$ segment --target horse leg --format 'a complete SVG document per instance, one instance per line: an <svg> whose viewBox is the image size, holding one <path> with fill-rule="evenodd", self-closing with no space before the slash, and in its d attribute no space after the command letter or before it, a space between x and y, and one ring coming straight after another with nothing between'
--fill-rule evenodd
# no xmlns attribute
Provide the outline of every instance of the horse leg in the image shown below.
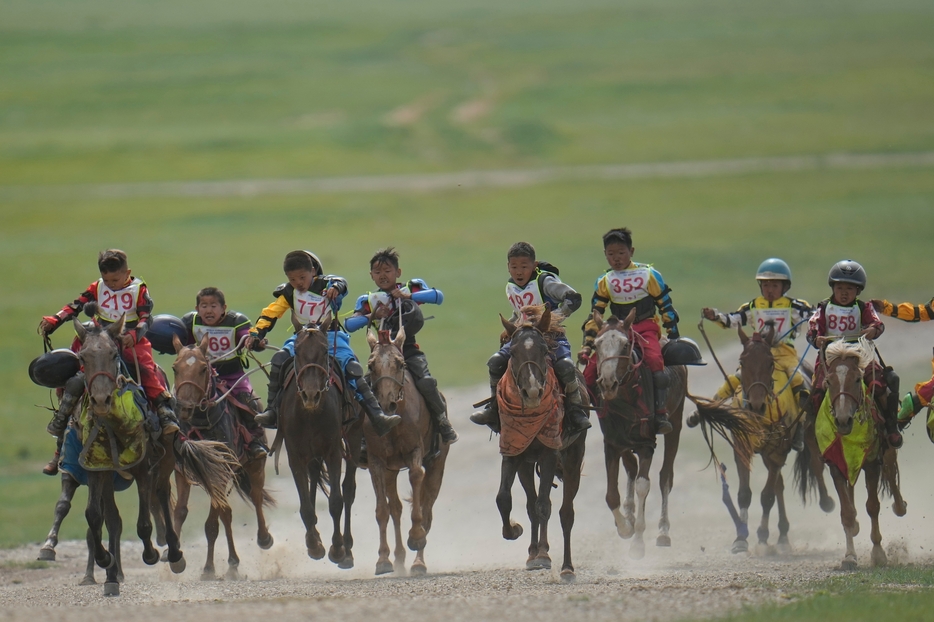
<svg viewBox="0 0 934 622"><path fill-rule="evenodd" d="M779 530L779 537L777 543L779 553L785 555L790 554L792 551L788 536L790 525L787 515L784 497L784 484L783 475L779 469L776 480L775 487L775 494L778 506L779 518L778 524Z"/></svg>
<svg viewBox="0 0 934 622"><path fill-rule="evenodd" d="M393 563L394 571L401 574L405 574L405 564L406 550L403 544L402 537L402 515L403 505L398 492L398 472L387 470L384 475L390 515L393 524L394 538Z"/></svg>
<svg viewBox="0 0 934 622"><path fill-rule="evenodd" d="M202 581L216 580L214 559L215 551L215 545L219 532L219 509L212 503L208 515L204 525L204 530L207 542L207 548L206 561L201 576Z"/></svg>
<svg viewBox="0 0 934 622"><path fill-rule="evenodd" d="M841 521L844 529L846 540L846 549L845 556L841 565L841 570L855 570L857 566L857 558L854 545L854 537L859 533L859 526L856 516L853 487L848 482L846 476L839 471L834 465L829 468L839 498Z"/></svg>
<svg viewBox="0 0 934 622"><path fill-rule="evenodd" d="M866 509L871 519L871 541L873 545L871 555L871 562L873 567L883 567L887 565L887 557L881 544L882 538L879 523L880 504L879 493L879 483L881 472L881 466L876 462L864 469L866 476L866 485L868 496L866 504Z"/></svg>
<svg viewBox="0 0 934 622"><path fill-rule="evenodd" d="M632 450L625 450L620 455L627 479L626 486L626 496L623 502L623 511L622 515L624 529L624 533L620 535L626 539L630 538L634 533L635 517L635 483L638 473L638 459ZM619 534L620 523L617 521L617 529Z"/></svg>
<svg viewBox="0 0 934 622"><path fill-rule="evenodd" d="M353 538L351 528L351 510L355 499L356 489L356 478L357 466L348 460L342 486L342 492L344 503L344 540L345 554L343 559L338 563L338 567L342 569L350 569L354 567L354 560L352 551L353 543Z"/></svg>
<svg viewBox="0 0 934 622"><path fill-rule="evenodd" d="M540 534L538 548L538 554L535 561L537 567L551 569L550 547L548 536L548 526L552 510L551 493L557 468L558 450L549 450L544 453L539 463L540 467L540 476L538 497L536 503L536 508L540 523Z"/></svg>
<svg viewBox="0 0 934 622"><path fill-rule="evenodd" d="M433 518L433 506L439 496L446 459L446 451L431 460L425 468L425 477L422 490L422 518L426 536L430 532ZM411 568L411 573L416 576L427 574L427 568L424 558L425 547L416 551L416 557Z"/></svg>
<svg viewBox="0 0 934 622"><path fill-rule="evenodd" d="M425 469L422 463L422 451L414 450L409 461L409 480L412 491L411 512L411 519L412 523L407 542L408 548L413 551L418 551L424 549L427 543L427 531L424 525L423 504Z"/></svg>
<svg viewBox="0 0 934 622"><path fill-rule="evenodd" d="M825 463L824 463L815 434L813 421L809 420L805 435L805 442L807 446L810 458L810 468L816 480L819 494L819 506L824 513L829 513L833 511L835 506L833 498L828 493L828 489L824 480Z"/></svg>
<svg viewBox="0 0 934 622"><path fill-rule="evenodd" d="M504 539L511 540L516 540L523 534L521 525L511 520L512 502L511 488L515 480L519 464L519 457L502 457L500 487L496 497L496 504L501 516L503 526L502 531Z"/></svg>
<svg viewBox="0 0 934 622"><path fill-rule="evenodd" d="M167 560L173 573L178 574L184 572L187 564L180 546L180 536L173 523L172 514L171 483L171 476L174 469L174 461L167 461L163 460L160 464L160 470L155 474L154 491L166 525ZM168 457L172 455L172 448L166 448ZM185 479L183 475L180 479Z"/></svg>
<svg viewBox="0 0 934 622"><path fill-rule="evenodd" d="M659 523L659 534L656 541L657 546L667 547L672 545L669 533L670 528L669 511L669 494L673 487L674 463L679 446L681 427L681 412L671 418L675 425L673 431L664 436L664 453L662 466L659 475L659 487L661 495L661 513Z"/></svg>
<svg viewBox="0 0 934 622"><path fill-rule="evenodd" d="M344 506L341 483L341 476L342 458L339 450L334 450L328 461L328 471L330 492L329 499L329 512L333 522L332 543L327 556L332 563L338 564L342 561L346 553L344 545L344 540L341 530L341 519Z"/></svg>
<svg viewBox="0 0 934 622"><path fill-rule="evenodd" d="M604 443L605 466L607 477L607 490L605 500L613 516L618 535L624 539L632 536L632 522L627 520L620 511L621 500L619 490L620 455L615 449Z"/></svg>
<svg viewBox="0 0 934 622"><path fill-rule="evenodd" d="M571 553L571 534L575 519L574 500L579 490L585 443L580 439L574 444L565 450L562 457L563 475L563 494L562 505L559 512L564 542L564 558L560 575L562 581L566 583L574 582L576 578Z"/></svg>
<svg viewBox="0 0 934 622"><path fill-rule="evenodd" d="M652 450L640 449L636 451L639 458L639 470L635 480L635 491L637 498L633 540L631 544L630 555L633 559L643 559L645 552L645 546L643 537L646 525L645 516L645 506L650 487L649 475L652 462Z"/></svg>
<svg viewBox="0 0 934 622"><path fill-rule="evenodd" d="M93 472L88 475L89 480L88 503L85 513L90 533L93 538L93 554L96 564L102 568L108 568L114 561L113 557L104 546L102 540L102 534L104 519L102 504L103 476L113 477L110 472Z"/></svg>
<svg viewBox="0 0 934 622"><path fill-rule="evenodd" d="M88 558L85 575L79 585L95 585L96 581L94 577L94 571L95 563L94 559L95 537L92 529L89 527L86 533L86 539L88 551Z"/></svg>
<svg viewBox="0 0 934 622"><path fill-rule="evenodd" d="M55 561L56 557L55 547L58 545L58 535L61 524L64 519L68 514L71 508L71 502L79 484L70 474L63 472L61 476L61 494L55 506L53 522L52 526L45 542L41 548L38 556L38 560L47 561Z"/></svg>
<svg viewBox="0 0 934 622"><path fill-rule="evenodd" d="M538 493L535 486L534 469L534 464L523 461L518 468L518 478L526 495L526 508L530 523L530 543L528 549L529 555L527 559L526 568L532 570L540 568L537 561L540 549L541 537L541 521L536 508Z"/></svg>
<svg viewBox="0 0 934 622"><path fill-rule="evenodd" d="M187 518L189 511L188 505L190 497L191 485L185 476L178 472L175 472L175 480L177 492L177 497L173 515L173 522L176 534L180 538L182 531L182 527Z"/></svg>
<svg viewBox="0 0 934 622"><path fill-rule="evenodd" d="M122 533L122 519L116 504L113 485L113 474L109 471L104 471L104 487L102 492L101 503L104 515L104 519L108 532L112 562L106 569L106 582L104 586L104 596L115 596L119 595L118 571L120 567L120 541Z"/></svg>
<svg viewBox="0 0 934 622"><path fill-rule="evenodd" d="M766 481L760 494L760 501L762 508L762 515L760 524L757 530L757 537L758 541L757 546L761 552L768 552L769 522L771 510L775 502L776 495L775 490L777 478L780 474L779 470L763 456L763 461L767 469L767 474Z"/></svg>
<svg viewBox="0 0 934 622"><path fill-rule="evenodd" d="M321 476L321 463L313 460L308 466L308 479L310 484L307 488L308 492L308 509L311 515L309 518L310 523L306 522L306 546L310 557L316 560L323 559L326 553L320 534L317 528L316 501L318 486Z"/></svg>
<svg viewBox="0 0 934 622"><path fill-rule="evenodd" d="M749 508L751 504L751 492L750 481L752 456L742 454L734 446L734 462L736 466L738 479L737 496L738 511L741 524L736 526L737 533L730 552L736 554L748 552L748 522Z"/></svg>
<svg viewBox="0 0 934 622"><path fill-rule="evenodd" d="M232 509L228 506L220 510L220 517L224 526L228 549L228 569L225 575L225 579L230 580L237 580L240 578L238 569L240 561L239 557L236 551L232 523Z"/></svg>
<svg viewBox="0 0 934 622"><path fill-rule="evenodd" d="M151 516L152 487L148 471L136 477L139 506L137 521L137 534L143 545L142 560L148 565L154 565L159 562L160 553L153 545L151 539L153 528Z"/></svg>
<svg viewBox="0 0 934 622"><path fill-rule="evenodd" d="M251 489L250 493L251 501L254 507L257 521L257 545L265 551L272 547L274 540L269 531L264 512L265 494L265 458L257 460L252 460L243 467L250 482Z"/></svg>
<svg viewBox="0 0 934 622"><path fill-rule="evenodd" d="M384 468L373 461L368 468L376 499L376 507L375 512L380 534L380 542L378 552L378 558L375 575L379 575L393 572L393 566L389 558L390 549L388 544L387 531L390 514L386 488L386 476Z"/></svg>

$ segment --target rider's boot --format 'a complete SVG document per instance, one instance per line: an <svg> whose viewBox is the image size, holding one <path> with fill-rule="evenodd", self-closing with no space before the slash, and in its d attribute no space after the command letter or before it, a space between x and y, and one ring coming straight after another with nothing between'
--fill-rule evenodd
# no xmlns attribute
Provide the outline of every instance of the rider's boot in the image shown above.
<svg viewBox="0 0 934 622"><path fill-rule="evenodd" d="M61 436L56 439L56 449L52 458L42 469L43 474L51 476L57 475L59 471L59 464L61 456L61 450L63 443L63 436Z"/></svg>
<svg viewBox="0 0 934 622"><path fill-rule="evenodd" d="M172 396L167 392L165 392L153 401L153 405L161 427L163 437L167 437L180 431L177 417L171 405Z"/></svg>
<svg viewBox="0 0 934 622"><path fill-rule="evenodd" d="M564 358L555 362L554 367L556 377L562 386L565 397L564 407L566 420L570 425L570 432L579 432L592 427L582 403L576 367L570 358Z"/></svg>
<svg viewBox="0 0 934 622"><path fill-rule="evenodd" d="M369 385L363 377L363 368L357 360L351 360L346 365L345 372L349 378L353 379L356 385L358 401L368 418L378 436L385 436L394 427L403 421L399 415L386 415L381 408Z"/></svg>
<svg viewBox="0 0 934 622"><path fill-rule="evenodd" d="M499 381L505 373L508 365L508 359L498 352L488 360L489 375L491 391L491 401L482 409L473 413L470 417L471 421L476 424L489 426L493 431L498 433L500 430L500 422L497 398L497 388Z"/></svg>
<svg viewBox="0 0 934 622"><path fill-rule="evenodd" d="M903 428L911 419L921 411L923 407L917 395L913 393L909 392L902 398L897 416L899 427Z"/></svg>
<svg viewBox="0 0 934 622"><path fill-rule="evenodd" d="M666 403L670 380L667 369L653 373L653 379L655 402L655 414L656 430L657 434L662 435L669 433L673 430L671 422L669 421L667 407Z"/></svg>
<svg viewBox="0 0 934 622"><path fill-rule="evenodd" d="M251 458L256 459L267 457L269 453L265 440L265 432L263 427L256 422L254 413L262 412L262 405L259 399L250 393L243 392L239 397L242 403L248 406L252 412L246 412L240 408L236 409L242 423L251 436L247 449Z"/></svg>
<svg viewBox="0 0 934 622"><path fill-rule="evenodd" d="M458 440L458 435L452 426L447 415L446 403L438 389L436 379L431 376L427 366L427 361L425 355L416 355L406 360L406 366L415 379L415 386L424 399L430 414L436 424L443 443L452 444Z"/></svg>
<svg viewBox="0 0 934 622"><path fill-rule="evenodd" d="M69 421L73 415L84 393L84 379L83 374L78 374L66 383L58 409L53 412L53 416L47 427L47 432L56 438L56 449L53 458L43 467L42 472L47 475L53 476L58 473L58 468L64 436Z"/></svg>
<svg viewBox="0 0 934 622"><path fill-rule="evenodd" d="M254 417L255 422L268 429L276 429L278 416L278 408L281 397L281 375L283 369L291 358L289 352L283 349L276 353L272 358L270 362L270 367L268 385L267 405L265 411L259 414Z"/></svg>

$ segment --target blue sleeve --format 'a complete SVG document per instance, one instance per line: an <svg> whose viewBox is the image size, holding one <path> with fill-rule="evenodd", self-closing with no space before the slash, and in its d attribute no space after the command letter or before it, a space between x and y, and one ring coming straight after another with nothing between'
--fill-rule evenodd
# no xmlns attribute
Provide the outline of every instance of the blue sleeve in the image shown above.
<svg viewBox="0 0 934 622"><path fill-rule="evenodd" d="M362 294L364 295L359 296L355 304L354 313L358 313L366 315L370 312L369 305L369 296L366 294Z"/></svg>
<svg viewBox="0 0 934 622"><path fill-rule="evenodd" d="M343 324L348 332L354 332L368 325L369 322L369 318L363 315L355 315L348 318Z"/></svg>
<svg viewBox="0 0 934 622"><path fill-rule="evenodd" d="M440 305L443 301L443 293L439 290L431 288L411 293L411 299L418 304L433 304Z"/></svg>

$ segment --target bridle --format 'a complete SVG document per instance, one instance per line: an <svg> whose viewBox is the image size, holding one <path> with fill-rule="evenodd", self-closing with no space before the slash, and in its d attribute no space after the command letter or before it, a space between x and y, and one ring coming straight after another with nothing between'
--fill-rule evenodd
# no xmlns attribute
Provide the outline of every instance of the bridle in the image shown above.
<svg viewBox="0 0 934 622"><path fill-rule="evenodd" d="M522 369L527 365L536 369L541 376L543 384L547 378L546 370L536 361L532 359L527 359L514 368L512 371L514 379L518 382ZM516 330L511 339L511 341L515 342L520 332L525 331L533 331L532 335L538 335L536 341L542 344L547 355L547 345L544 341L544 335L538 329L533 326L526 326Z"/></svg>
<svg viewBox="0 0 934 622"><path fill-rule="evenodd" d="M856 411L859 412L864 407L865 395L861 390L859 397L850 392L842 389L840 391L831 394L831 398L830 405L832 410L837 398L842 396L851 399L856 406ZM825 359L823 360L825 381L829 387L830 381L829 381L831 369L828 361ZM860 378L857 385L862 388L862 379ZM842 362L843 357L839 358Z"/></svg>
<svg viewBox="0 0 934 622"><path fill-rule="evenodd" d="M201 394L201 398L198 403L194 404L185 402L178 400L179 406L184 409L199 410L206 410L216 404L208 398L214 394L215 385L214 380L215 372L210 364L205 360L207 366L208 372L206 381L203 386L195 381L188 380L184 380L179 383L176 379L175 386L175 392L177 397L179 387L187 385L193 385ZM192 352L197 349L197 346L189 346Z"/></svg>
<svg viewBox="0 0 934 622"><path fill-rule="evenodd" d="M405 393L405 371L406 369L404 361L401 369L400 378L398 378L393 375L382 375L371 381L371 386L374 390L379 383L384 380L388 380L399 386L399 391L396 402L400 402L404 401ZM395 348L401 352L401 349L393 345Z"/></svg>
<svg viewBox="0 0 934 622"><path fill-rule="evenodd" d="M749 402L747 397L752 388L760 386L765 390L767 398L767 404L774 402L777 397L774 391L774 378L773 373L768 373L769 381L756 381L752 382L747 386L743 383L743 402L745 407ZM766 348L766 352L772 361L772 372L774 372L774 358L771 354L771 347L768 342L761 338L757 332L749 340L750 343L760 343ZM750 354L744 350L740 357L740 366L742 369L744 355ZM744 373L744 380L746 376Z"/></svg>
<svg viewBox="0 0 934 622"><path fill-rule="evenodd" d="M607 331L615 331L620 333L626 338L628 349L625 345L622 350L628 353L604 357L598 357L598 362L602 364L609 361L616 360L616 371L618 372L621 360L628 361L627 370L618 380L620 386L631 377L641 366L644 359L636 358L634 354L634 337L636 334L631 327L624 331L617 328L608 328Z"/></svg>
<svg viewBox="0 0 934 622"><path fill-rule="evenodd" d="M297 357L293 358L293 368L295 371L295 381L297 386L301 387L301 380L306 371L310 370L317 371L323 374L325 380L322 392L326 391L330 388L331 384L330 356L326 356L326 367L316 363L308 363L300 367L297 367L298 360ZM301 332L307 335L313 332L319 332L317 328L311 327L304 327Z"/></svg>

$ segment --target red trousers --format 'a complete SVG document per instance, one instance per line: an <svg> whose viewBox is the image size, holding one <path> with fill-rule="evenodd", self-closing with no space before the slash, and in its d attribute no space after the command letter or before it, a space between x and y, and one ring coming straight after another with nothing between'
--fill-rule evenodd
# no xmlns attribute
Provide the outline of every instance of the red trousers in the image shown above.
<svg viewBox="0 0 934 622"><path fill-rule="evenodd" d="M153 401L167 391L157 370L153 357L151 343L144 337L137 342L133 348L122 348L122 358L132 374L136 374L136 366L138 360L140 382L149 400ZM72 344L72 350L78 352L82 346L77 337Z"/></svg>
<svg viewBox="0 0 934 622"><path fill-rule="evenodd" d="M652 317L633 324L632 329L635 334L635 347L641 352L644 362L652 372L664 371L665 365L659 341L661 332L659 326ZM589 360L583 372L585 380L589 387L595 386L597 377L597 358L595 354Z"/></svg>

